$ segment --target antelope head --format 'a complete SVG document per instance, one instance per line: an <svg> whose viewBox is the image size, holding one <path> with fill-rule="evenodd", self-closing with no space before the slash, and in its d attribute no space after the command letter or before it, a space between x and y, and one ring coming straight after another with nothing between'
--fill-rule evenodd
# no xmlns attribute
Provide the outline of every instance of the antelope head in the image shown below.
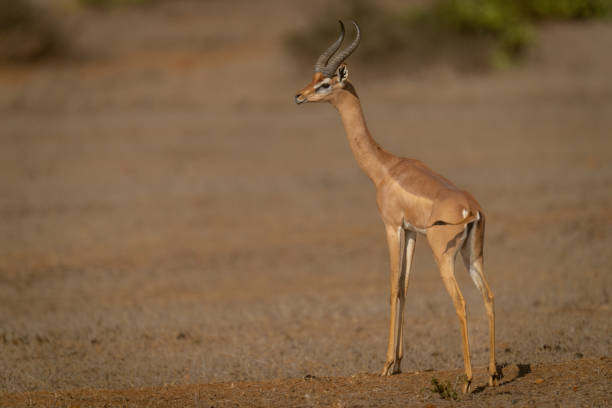
<svg viewBox="0 0 612 408"><path fill-rule="evenodd" d="M339 37L326 51L321 54L316 63L314 69L315 73L311 82L296 94L295 99L295 103L330 101L335 93L346 85L348 78L348 70L346 66L343 62L349 57L358 46L360 39L360 31L358 25L353 21L356 31L356 35L355 39L350 46L335 55L339 48L344 38L345 30L341 20L340 23L341 32Z"/></svg>

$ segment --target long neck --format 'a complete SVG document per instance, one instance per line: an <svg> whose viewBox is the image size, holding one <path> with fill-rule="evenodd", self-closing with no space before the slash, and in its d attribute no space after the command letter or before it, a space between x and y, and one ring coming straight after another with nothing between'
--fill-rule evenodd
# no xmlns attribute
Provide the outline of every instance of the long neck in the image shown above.
<svg viewBox="0 0 612 408"><path fill-rule="evenodd" d="M355 158L361 168L372 181L376 184L384 177L386 172L384 164L392 156L378 145L371 135L367 127L359 99L356 94L352 84L347 83L344 89L340 91L337 95L331 102L339 112L352 150Z"/></svg>

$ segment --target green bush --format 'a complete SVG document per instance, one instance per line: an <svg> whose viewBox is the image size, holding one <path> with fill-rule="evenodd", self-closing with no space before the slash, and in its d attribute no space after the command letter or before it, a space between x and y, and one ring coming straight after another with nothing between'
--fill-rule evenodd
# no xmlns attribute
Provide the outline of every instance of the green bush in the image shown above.
<svg viewBox="0 0 612 408"><path fill-rule="evenodd" d="M534 25L544 20L569 20L605 17L612 14L612 0L436 0L421 8L407 8L391 11L382 7L374 1L355 0L331 9L327 15L337 15L345 21L352 19L358 21L364 33L359 51L353 58L362 59L367 62L390 61L399 54L410 56L414 65L425 65L435 61L444 60L460 68L505 67L518 60L534 39ZM306 56L311 59L327 47L338 34L337 21L317 19L309 30L289 35L287 44L295 55Z"/></svg>
<svg viewBox="0 0 612 408"><path fill-rule="evenodd" d="M432 8L425 12L430 14L431 23L447 31L453 36L462 36L464 41L473 41L479 38L487 38L489 43L488 60L489 64L499 67L507 65L521 54L531 42L533 37L530 23L526 20L518 3L505 0L438 0Z"/></svg>
<svg viewBox="0 0 612 408"><path fill-rule="evenodd" d="M612 12L612 0L522 0L520 3L522 10L526 15L536 19L583 19L609 16Z"/></svg>

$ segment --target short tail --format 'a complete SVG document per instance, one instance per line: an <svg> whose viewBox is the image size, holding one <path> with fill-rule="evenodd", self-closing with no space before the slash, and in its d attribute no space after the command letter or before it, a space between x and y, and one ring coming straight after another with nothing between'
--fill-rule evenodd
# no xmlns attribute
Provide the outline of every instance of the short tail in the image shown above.
<svg viewBox="0 0 612 408"><path fill-rule="evenodd" d="M453 225L463 225L471 223L480 220L481 216L479 211L477 211L476 214L469 214L462 220L458 222L454 223L439 220L424 228L426 229L430 228L434 226Z"/></svg>

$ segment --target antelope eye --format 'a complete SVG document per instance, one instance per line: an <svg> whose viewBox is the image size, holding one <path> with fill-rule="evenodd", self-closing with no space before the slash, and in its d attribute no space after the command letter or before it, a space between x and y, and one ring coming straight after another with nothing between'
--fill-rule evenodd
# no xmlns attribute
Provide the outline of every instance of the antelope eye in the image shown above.
<svg viewBox="0 0 612 408"><path fill-rule="evenodd" d="M322 83L316 87L315 91L318 93L327 93L327 89L331 86L329 82L324 82Z"/></svg>

